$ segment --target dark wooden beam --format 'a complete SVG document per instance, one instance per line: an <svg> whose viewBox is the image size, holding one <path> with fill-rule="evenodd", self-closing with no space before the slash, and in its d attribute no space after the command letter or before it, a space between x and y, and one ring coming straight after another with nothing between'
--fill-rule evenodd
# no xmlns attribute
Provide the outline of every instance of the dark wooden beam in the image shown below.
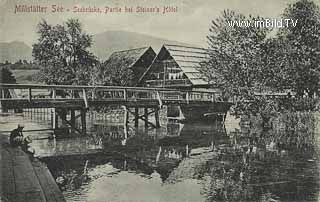
<svg viewBox="0 0 320 202"><path fill-rule="evenodd" d="M137 127L138 127L139 123L139 108L135 107L134 118L134 122L135 122L134 126Z"/></svg>

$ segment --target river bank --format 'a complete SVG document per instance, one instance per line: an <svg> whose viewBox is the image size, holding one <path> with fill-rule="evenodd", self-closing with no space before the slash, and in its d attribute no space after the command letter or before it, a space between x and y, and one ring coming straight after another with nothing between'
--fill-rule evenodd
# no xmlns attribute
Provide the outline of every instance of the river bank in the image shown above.
<svg viewBox="0 0 320 202"><path fill-rule="evenodd" d="M8 202L12 201L17 202L65 202L64 198L49 170L45 164L40 162L39 160L28 155L20 149L20 147L11 147L8 141L8 136L0 133L0 151L1 155L0 162L1 168L0 177L1 181L0 188L0 197L1 201Z"/></svg>

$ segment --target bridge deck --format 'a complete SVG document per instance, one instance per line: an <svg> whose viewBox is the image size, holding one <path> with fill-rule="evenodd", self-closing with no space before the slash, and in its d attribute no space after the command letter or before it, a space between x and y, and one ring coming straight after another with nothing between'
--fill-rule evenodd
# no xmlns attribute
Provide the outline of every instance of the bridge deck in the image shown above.
<svg viewBox="0 0 320 202"><path fill-rule="evenodd" d="M54 99L49 100L43 99L35 99L31 101L24 99L5 99L0 100L2 106L8 109L23 108L56 108L54 107L61 108L79 108L77 109L93 106L91 107L98 106L119 105L123 105L129 107L159 107L159 101L154 99L146 100L137 100L133 101L129 100L111 99L95 100L97 101L88 100L88 106L86 104L83 100L67 99L63 99L59 100L60 99L52 100ZM176 104L178 105L199 106L203 106L214 105L214 103L220 103L222 102L202 101L191 101L187 102L183 100L163 100L162 105ZM226 101L222 103L227 103Z"/></svg>
<svg viewBox="0 0 320 202"><path fill-rule="evenodd" d="M76 86L46 85L0 84L0 105L4 108L25 108L58 107L88 108L90 106L113 105L124 105L128 107L155 107L172 104L202 106L214 105L214 103L224 103L229 104L230 102L222 100L222 96L220 92L201 91L185 91L173 89L157 88L131 87L107 86ZM15 92L13 96L11 92Z"/></svg>
<svg viewBox="0 0 320 202"><path fill-rule="evenodd" d="M1 134L0 135L0 150L1 154L0 163L0 197L1 201L8 202L6 201L23 202L65 202L64 198L56 183L46 165L42 163L37 159L30 159L29 156L20 149L11 147L8 143L7 137Z"/></svg>

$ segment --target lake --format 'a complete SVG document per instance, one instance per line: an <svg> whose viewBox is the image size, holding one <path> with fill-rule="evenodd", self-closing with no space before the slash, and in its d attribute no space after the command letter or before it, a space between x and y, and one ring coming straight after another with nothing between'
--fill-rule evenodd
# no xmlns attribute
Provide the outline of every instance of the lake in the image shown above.
<svg viewBox="0 0 320 202"><path fill-rule="evenodd" d="M121 120L94 120L88 121L89 134L85 136L80 136L62 139L48 139L51 131L25 133L33 138L32 146L36 151L36 155L46 162L53 176L61 182L60 186L67 201L108 202L170 202L251 201L320 201L320 128L317 121L314 128L310 128L298 136L290 135L278 138L279 132L272 129L266 130L256 127L241 125L232 117L228 116L225 125L218 123L200 123L184 124L172 122L162 122L161 128L157 129L134 128L133 126L124 127ZM0 117L0 131L11 130L19 123L24 122L26 130L46 128L51 127L47 119L21 115L9 115ZM302 144L293 144L293 140L300 142Z"/></svg>

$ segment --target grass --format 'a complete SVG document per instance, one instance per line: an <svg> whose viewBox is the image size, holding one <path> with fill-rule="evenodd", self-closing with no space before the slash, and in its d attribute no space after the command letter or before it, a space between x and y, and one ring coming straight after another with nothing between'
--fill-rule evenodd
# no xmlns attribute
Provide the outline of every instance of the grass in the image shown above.
<svg viewBox="0 0 320 202"><path fill-rule="evenodd" d="M14 76L15 76L17 83L24 84L36 84L40 82L35 81L35 75L40 71L37 69L31 69L29 70L12 70Z"/></svg>

